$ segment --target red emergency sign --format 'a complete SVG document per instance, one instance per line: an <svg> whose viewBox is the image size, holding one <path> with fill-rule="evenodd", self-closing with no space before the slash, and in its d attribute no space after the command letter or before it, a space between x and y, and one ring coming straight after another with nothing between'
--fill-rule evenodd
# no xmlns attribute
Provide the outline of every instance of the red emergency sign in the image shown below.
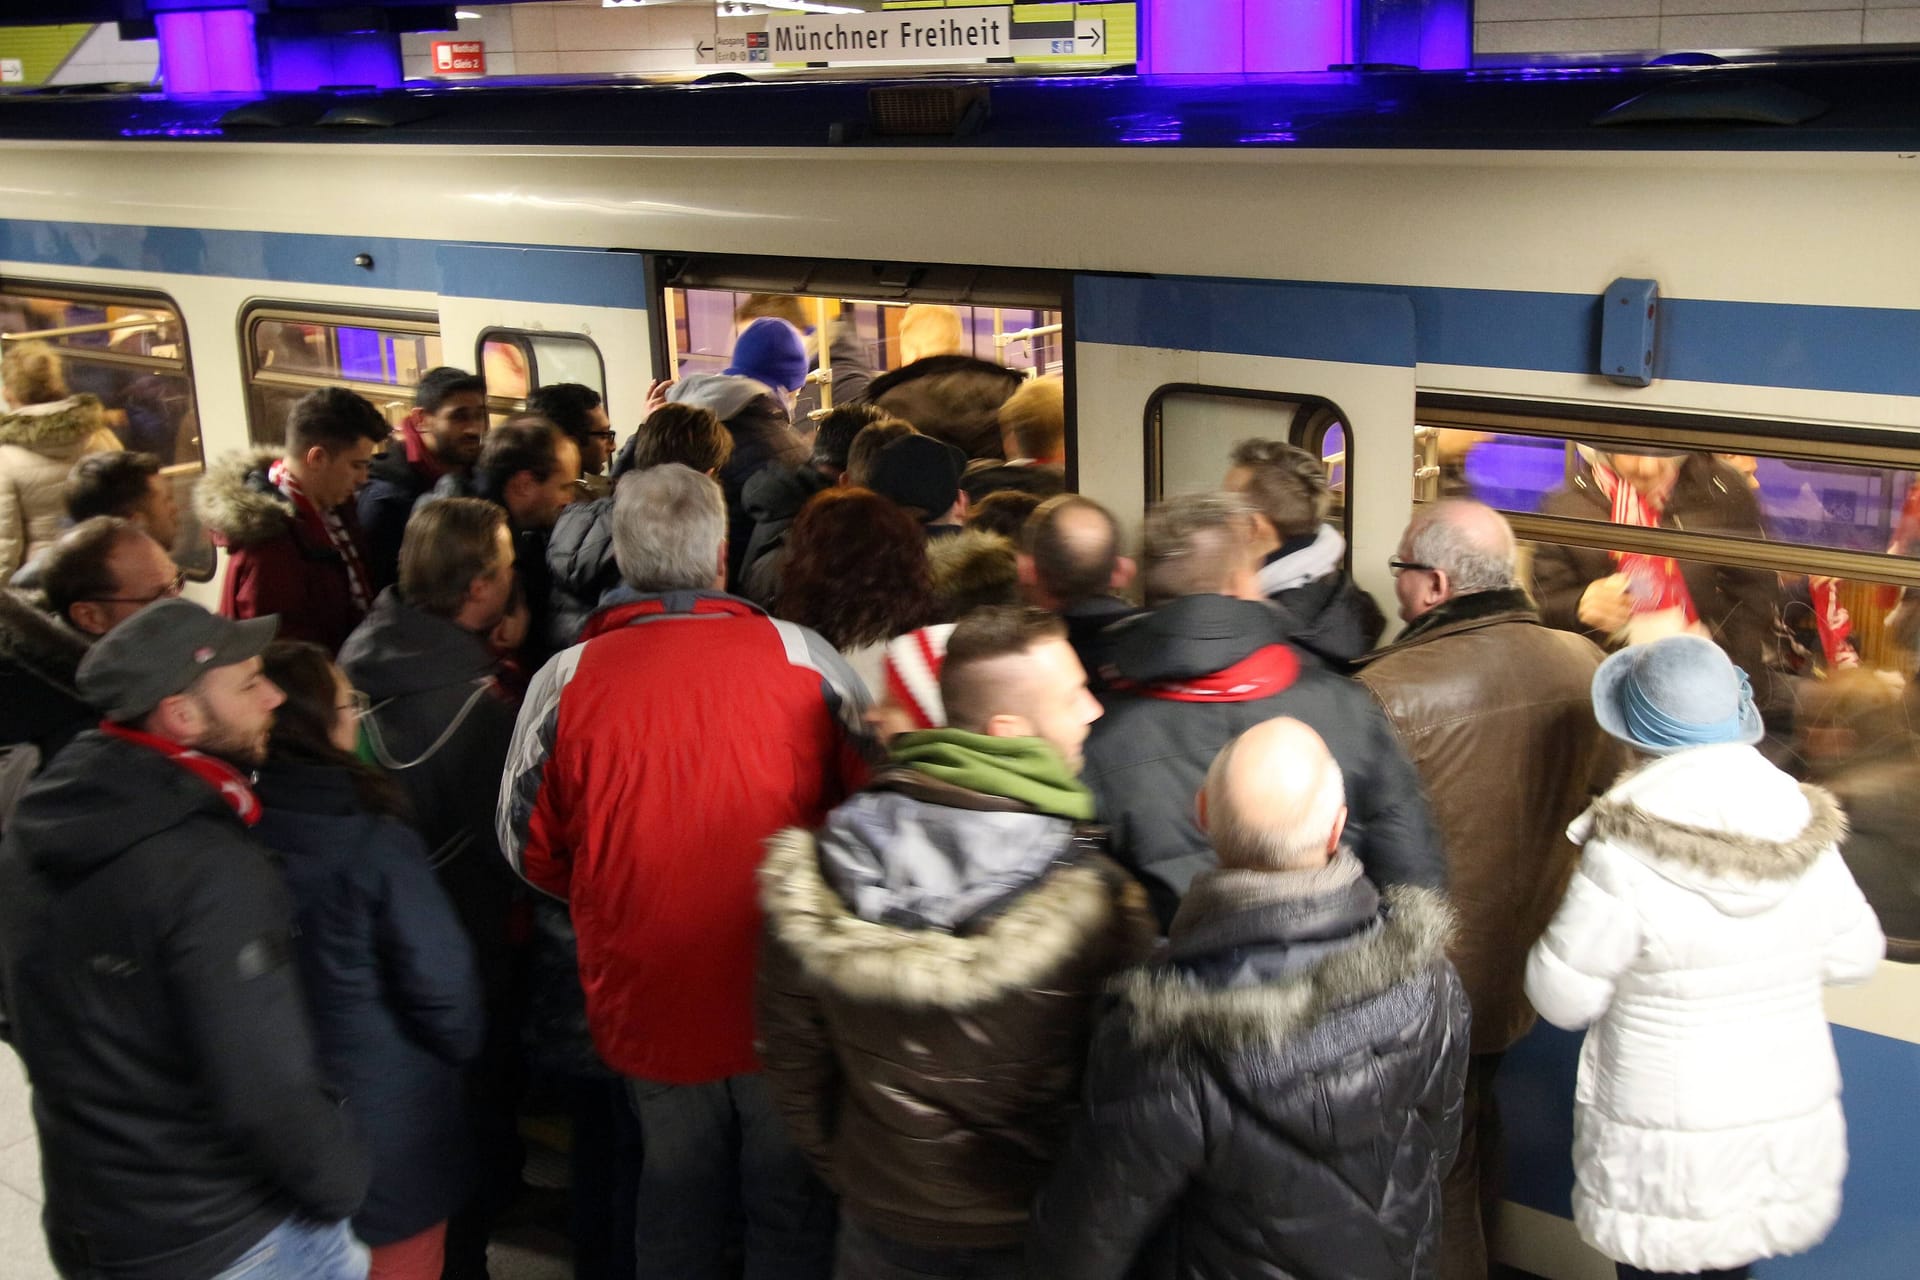
<svg viewBox="0 0 1920 1280"><path fill-rule="evenodd" d="M484 41L436 41L431 43L431 50L433 69L436 74L464 73L485 73L485 52Z"/></svg>

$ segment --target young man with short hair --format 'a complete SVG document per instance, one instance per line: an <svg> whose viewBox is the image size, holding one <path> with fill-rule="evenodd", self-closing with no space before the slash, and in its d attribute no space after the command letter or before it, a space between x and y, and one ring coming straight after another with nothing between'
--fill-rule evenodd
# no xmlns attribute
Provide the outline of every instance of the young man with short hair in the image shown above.
<svg viewBox="0 0 1920 1280"><path fill-rule="evenodd" d="M75 465L66 482L64 496L69 518L77 524L97 516L114 516L139 523L163 549L172 550L178 533L178 507L171 482L162 474L160 458L146 452L116 451L89 455Z"/></svg>
<svg viewBox="0 0 1920 1280"><path fill-rule="evenodd" d="M617 437L600 393L581 383L554 383L538 387L527 396L527 413L549 420L572 440L580 454L578 488L586 499L608 496L612 481L604 474L613 459Z"/></svg>
<svg viewBox="0 0 1920 1280"><path fill-rule="evenodd" d="M1100 714L1057 617L1023 606L998 606L970 613L951 633L938 680L947 725L896 737L889 766L813 833L794 828L772 841L761 879L768 924L759 985L760 1052L769 1088L795 1140L842 1199L836 1275L844 1280L906 1280L932 1274L995 1280L1021 1278L1029 1203L1063 1141L1100 991L1112 974L1146 956L1156 934L1144 892L1103 854L1090 794L1076 779L1088 725Z"/></svg>
<svg viewBox="0 0 1920 1280"><path fill-rule="evenodd" d="M80 691L105 719L61 752L23 796L0 847L0 1003L33 1087L46 1190L44 1219L50 1253L63 1275L132 1280L362 1280L368 1260L345 1223L365 1194L369 1169L349 1112L321 1077L294 965L292 908L273 856L248 833L261 814L249 772L262 762L280 691L262 675L260 655L276 632L273 618L233 623L184 600L160 599L99 640L79 667Z"/></svg>
<svg viewBox="0 0 1920 1280"><path fill-rule="evenodd" d="M357 510L366 540L368 563L376 592L393 583L397 576L400 544L415 504L449 473L464 479L477 461L489 423L484 379L459 368L441 366L428 371L414 388L414 406L401 423L397 440L391 441L370 470L369 481L357 497Z"/></svg>
<svg viewBox="0 0 1920 1280"><path fill-rule="evenodd" d="M386 421L369 401L341 387L311 391L295 404L287 424L285 454L266 451L230 456L211 467L194 494L197 511L209 534L230 553L220 604L223 615L238 619L278 614L283 638L311 641L334 653L372 606L375 589L362 544L353 498L366 481L375 450L387 437Z"/></svg>

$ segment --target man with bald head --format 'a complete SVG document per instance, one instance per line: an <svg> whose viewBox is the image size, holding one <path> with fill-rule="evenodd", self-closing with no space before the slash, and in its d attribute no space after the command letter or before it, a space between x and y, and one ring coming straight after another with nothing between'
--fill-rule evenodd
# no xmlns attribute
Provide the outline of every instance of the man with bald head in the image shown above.
<svg viewBox="0 0 1920 1280"><path fill-rule="evenodd" d="M1017 566L1023 591L1029 603L1060 616L1067 628L1067 638L1087 675L1089 685L1097 694L1106 688L1102 671L1110 659L1105 633L1110 624L1139 612L1123 595L1135 576L1135 562L1121 554L1118 522L1102 504L1076 494L1061 494L1042 503L1025 524Z"/></svg>
<svg viewBox="0 0 1920 1280"><path fill-rule="evenodd" d="M1297 1280L1402 1280L1433 1275L1441 1175L1452 1159L1459 1126L1468 1021L1466 999L1443 951L1450 915L1438 891L1405 885L1379 891L1341 841L1348 817L1341 770L1317 733L1297 719L1276 718L1257 725L1226 746L1212 762L1196 803L1219 864L1195 878L1174 919L1163 957L1117 983L1118 1004L1096 1030L1075 1133L1034 1209L1028 1273L1054 1280L1120 1280L1143 1269L1176 1276L1287 1276Z"/></svg>
<svg viewBox="0 0 1920 1280"><path fill-rule="evenodd" d="M1558 905L1580 851L1564 838L1567 825L1612 781L1624 761L1593 718L1589 687L1603 654L1585 637L1546 627L1519 581L1513 532L1502 515L1477 501L1452 498L1418 508L1392 560L1401 618L1409 624L1394 644L1361 658L1358 679L1382 705L1421 776L1448 854L1450 890L1462 924L1451 951L1473 1008L1472 1052L1461 1154L1447 1180L1441 1275L1445 1280L1485 1280L1492 1213L1500 1202L1502 1151L1492 1080L1502 1055L1530 1029L1535 1017L1521 990L1526 956Z"/></svg>

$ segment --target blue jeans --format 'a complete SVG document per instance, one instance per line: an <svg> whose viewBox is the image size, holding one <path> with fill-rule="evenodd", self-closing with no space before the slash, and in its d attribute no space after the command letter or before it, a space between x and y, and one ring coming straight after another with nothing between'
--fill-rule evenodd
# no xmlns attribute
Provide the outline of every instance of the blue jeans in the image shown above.
<svg viewBox="0 0 1920 1280"><path fill-rule="evenodd" d="M836 1212L834 1198L789 1139L759 1075L742 1075L699 1085L669 1085L629 1079L627 1095L640 1124L643 1155L636 1204L636 1280L827 1280L831 1276Z"/></svg>
<svg viewBox="0 0 1920 1280"><path fill-rule="evenodd" d="M367 1280L369 1261L368 1250L355 1239L347 1223L324 1224L291 1217L263 1237L251 1250L211 1280Z"/></svg>

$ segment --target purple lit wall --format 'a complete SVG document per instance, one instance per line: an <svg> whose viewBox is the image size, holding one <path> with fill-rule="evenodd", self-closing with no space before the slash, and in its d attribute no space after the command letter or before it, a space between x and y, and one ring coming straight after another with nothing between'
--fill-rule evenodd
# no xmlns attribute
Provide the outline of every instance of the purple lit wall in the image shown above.
<svg viewBox="0 0 1920 1280"><path fill-rule="evenodd" d="M1360 62L1396 62L1431 70L1468 66L1471 52L1471 0L1139 0L1140 72L1154 75L1272 73L1322 71L1333 65Z"/></svg>
<svg viewBox="0 0 1920 1280"><path fill-rule="evenodd" d="M154 19L160 52L160 74L165 91L171 95L193 95L224 92L257 93L261 88L252 13L242 8L156 14Z"/></svg>
<svg viewBox="0 0 1920 1280"><path fill-rule="evenodd" d="M382 33L361 33L352 35L301 38L277 37L269 42L265 57L269 87L278 91L314 90L325 86L347 86L396 87L402 82L402 64L398 37Z"/></svg>

